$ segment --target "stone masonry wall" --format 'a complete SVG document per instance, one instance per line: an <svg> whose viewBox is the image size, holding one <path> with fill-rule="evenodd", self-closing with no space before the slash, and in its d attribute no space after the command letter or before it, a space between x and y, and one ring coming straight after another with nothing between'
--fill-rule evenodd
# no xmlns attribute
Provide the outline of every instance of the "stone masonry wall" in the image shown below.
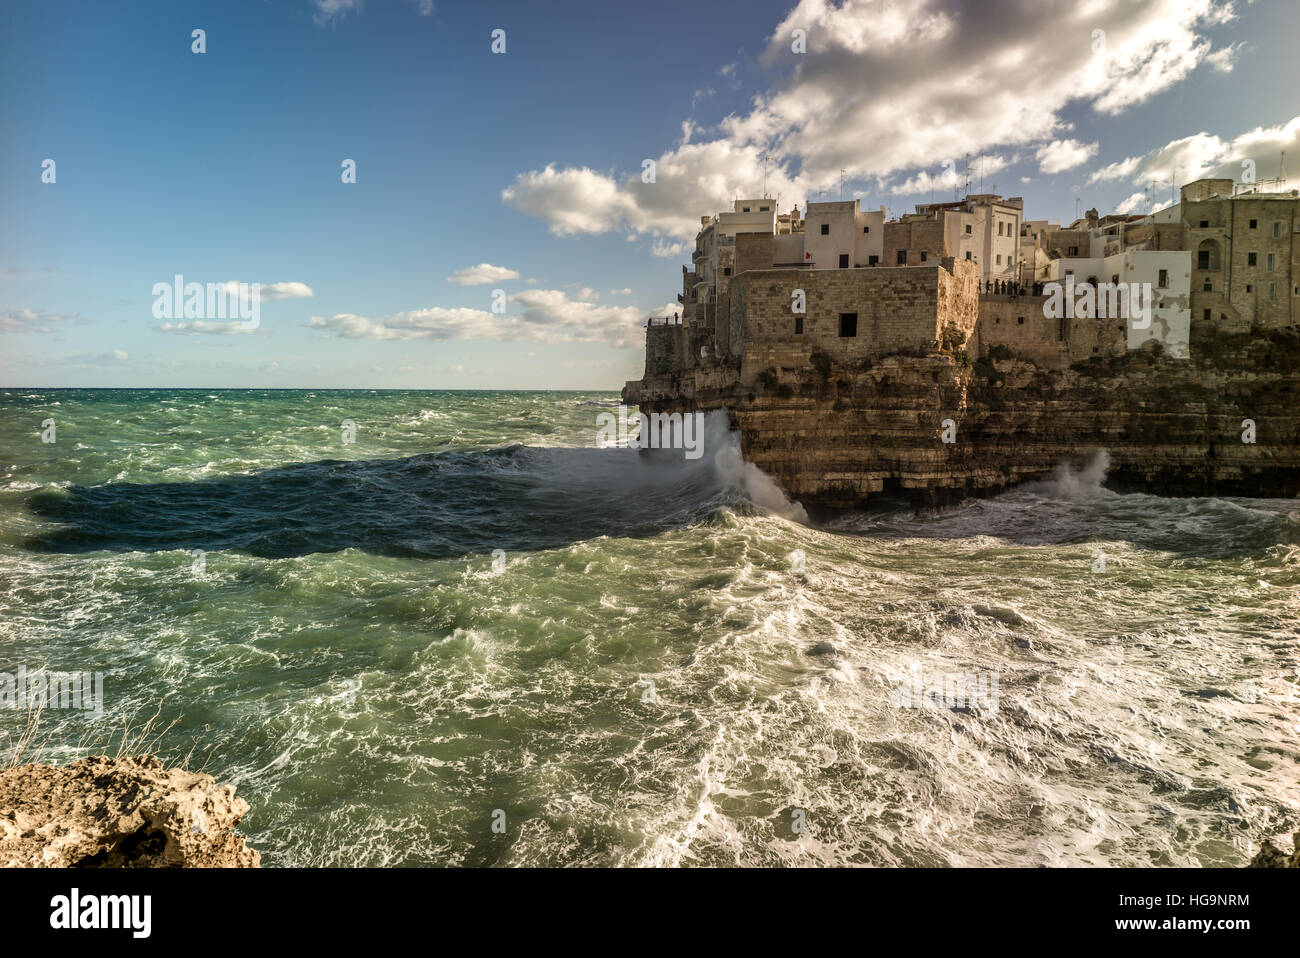
<svg viewBox="0 0 1300 958"><path fill-rule="evenodd" d="M733 339L738 324L742 330L746 369L756 376L755 362L763 361L758 354L767 347L797 345L820 349L840 362L852 362L893 352L925 348L938 339L938 293L940 268L884 268L832 270L765 270L742 273L734 284L731 302ZM856 336L841 336L841 314L857 314ZM792 311L793 290L804 289L806 311L801 317ZM795 334L796 320L801 318L803 333Z"/></svg>

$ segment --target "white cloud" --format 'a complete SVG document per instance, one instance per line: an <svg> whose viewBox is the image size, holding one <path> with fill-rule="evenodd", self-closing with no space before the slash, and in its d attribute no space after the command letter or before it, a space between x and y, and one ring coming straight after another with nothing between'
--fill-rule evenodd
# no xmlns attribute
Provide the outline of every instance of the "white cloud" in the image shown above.
<svg viewBox="0 0 1300 958"><path fill-rule="evenodd" d="M675 258L684 254L690 245L685 242L665 242L661 240L656 240L653 245L651 251L654 256L664 258Z"/></svg>
<svg viewBox="0 0 1300 958"><path fill-rule="evenodd" d="M610 292L611 295L630 295L632 292L631 288L623 288L621 289L611 289Z"/></svg>
<svg viewBox="0 0 1300 958"><path fill-rule="evenodd" d="M325 25L335 22L350 12L359 11L362 7L362 0L312 0L315 11L313 18L318 25Z"/></svg>
<svg viewBox="0 0 1300 958"><path fill-rule="evenodd" d="M1085 144L1073 139L1053 140L1037 150L1035 156L1040 165L1040 172L1050 175L1078 166L1095 156L1098 150L1098 143Z"/></svg>
<svg viewBox="0 0 1300 958"><path fill-rule="evenodd" d="M1239 181L1243 178L1243 161L1254 160L1256 181L1279 177L1281 172L1281 152L1295 156L1300 149L1300 115L1285 123L1271 127L1258 127L1227 141L1218 136L1202 132L1175 140L1145 154L1129 157L1096 170L1087 182L1118 181L1144 186L1155 183L1158 195L1169 196L1171 182L1181 185L1200 178L1229 178ZM1295 188L1296 178L1293 174L1285 188Z"/></svg>
<svg viewBox="0 0 1300 958"><path fill-rule="evenodd" d="M324 26L340 20L349 12L360 12L363 6L363 0L312 0L312 4L315 9L313 18L317 25ZM435 10L435 0L413 0L420 16L431 17Z"/></svg>
<svg viewBox="0 0 1300 958"><path fill-rule="evenodd" d="M451 276L447 278L448 282L463 286L479 285L516 279L521 275L517 271L505 267L497 266L485 262L458 271Z"/></svg>
<svg viewBox="0 0 1300 958"><path fill-rule="evenodd" d="M77 313L58 313L26 308L19 308L0 311L0 332L50 332L49 324L80 318Z"/></svg>
<svg viewBox="0 0 1300 958"><path fill-rule="evenodd" d="M280 282L260 286L260 298L262 302L268 302L280 300L306 298L314 298L314 292L307 284L299 282Z"/></svg>
<svg viewBox="0 0 1300 958"><path fill-rule="evenodd" d="M1115 212L1120 214L1141 213L1150 213L1150 197L1144 192L1135 192L1115 206Z"/></svg>
<svg viewBox="0 0 1300 958"><path fill-rule="evenodd" d="M1237 57L1244 45L1243 43L1237 43L1221 49L1207 56L1206 61L1216 70L1223 73L1232 73Z"/></svg>
<svg viewBox="0 0 1300 958"><path fill-rule="evenodd" d="M973 185L1018 161L1018 155L1009 158L999 154L971 158L969 166L964 158L959 162L954 160L932 174L927 170L921 170L913 177L900 184L885 187L890 194L906 195L950 191L964 183L968 169Z"/></svg>
<svg viewBox="0 0 1300 958"><path fill-rule="evenodd" d="M523 290L507 299L521 310L508 316L476 309L435 307L403 312L380 318L370 318L353 314L339 314L329 317L313 316L307 325L333 335L360 340L428 340L440 342L474 340L560 342L606 342L621 348L641 344L638 330L646 316L636 307L598 306L591 302L570 298L563 290Z"/></svg>
<svg viewBox="0 0 1300 958"><path fill-rule="evenodd" d="M156 331L186 335L232 335L251 334L259 331L258 328L245 328L240 321L223 322L200 320L189 320L180 322L166 321L153 327Z"/></svg>
<svg viewBox="0 0 1300 958"><path fill-rule="evenodd" d="M118 349L113 349L102 353L75 355L52 361L58 364L64 365L87 366L109 366L124 362L130 357L126 350Z"/></svg>
<svg viewBox="0 0 1300 958"><path fill-rule="evenodd" d="M259 302L264 303L290 299L314 298L314 292L306 283L292 281L266 284L259 284ZM237 296L244 300L251 300L252 284L232 280L216 284L220 292L229 297Z"/></svg>
<svg viewBox="0 0 1300 958"><path fill-rule="evenodd" d="M770 194L781 194L783 206L837 184L841 167L850 180L889 177L942 166L943 159L1046 143L1048 166L1070 161L1078 153L1055 145L1069 129L1060 112L1073 101L1112 116L1177 84L1202 62L1219 67L1231 56L1215 51L1205 32L1233 19L1229 0L1064 0L1051 4L1005 0L980 15L961 0L802 0L772 32L763 61L776 77L770 89L754 97L746 112L725 118L709 141L687 135L658 158L656 184L642 184L639 168L624 173L551 165L520 174L501 194L504 203L545 220L556 235L622 231L681 241L693 238L702 215L727 207L734 197L761 193L764 151L771 155L767 176ZM790 51L790 35L796 27L807 31L808 52L800 57ZM1092 30L1106 31L1105 47L1092 51ZM1042 51L1052 51L1052 70L1040 70ZM913 187L928 186L917 174L907 180Z"/></svg>

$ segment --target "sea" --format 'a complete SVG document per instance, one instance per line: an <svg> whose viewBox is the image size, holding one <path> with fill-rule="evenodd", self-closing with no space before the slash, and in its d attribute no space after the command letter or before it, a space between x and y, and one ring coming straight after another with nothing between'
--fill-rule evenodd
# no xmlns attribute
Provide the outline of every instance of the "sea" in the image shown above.
<svg viewBox="0 0 1300 958"><path fill-rule="evenodd" d="M744 458L723 413L708 416L699 458L604 443L600 417L620 413L615 392L10 389L0 391L0 677L46 672L102 674L103 709L34 707L11 696L0 712L0 764L146 751L234 785L252 807L239 829L271 866L1243 866L1266 838L1300 827L1300 500L1160 497L1107 491L1104 449L1083 468L940 511L887 500L815 522Z"/></svg>

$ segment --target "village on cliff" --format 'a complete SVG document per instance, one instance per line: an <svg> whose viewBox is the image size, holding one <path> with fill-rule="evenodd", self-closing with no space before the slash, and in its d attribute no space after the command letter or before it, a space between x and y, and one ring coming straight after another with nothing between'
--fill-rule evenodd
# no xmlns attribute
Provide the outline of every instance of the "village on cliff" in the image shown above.
<svg viewBox="0 0 1300 958"><path fill-rule="evenodd" d="M1268 184L1214 178L1184 184L1176 203L1146 215L1098 215L1094 209L1067 226L1023 218L1023 199L984 193L922 206L894 220L853 200L814 203L782 213L771 198L737 199L732 210L702 218L690 267L683 266L680 310L647 320L645 375L625 385L623 400L650 413L726 409L746 456L803 503L849 508L880 492L895 490L936 502L997 491L1087 455L1106 454L1115 484L1170 495L1221 494L1287 496L1300 492L1300 438L1293 413L1300 371L1300 191L1269 191Z"/></svg>

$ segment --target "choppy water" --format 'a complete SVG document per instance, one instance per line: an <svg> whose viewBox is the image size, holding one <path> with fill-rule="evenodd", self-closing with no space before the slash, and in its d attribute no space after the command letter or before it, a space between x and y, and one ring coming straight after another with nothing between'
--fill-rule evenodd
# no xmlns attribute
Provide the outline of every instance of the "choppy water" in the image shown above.
<svg viewBox="0 0 1300 958"><path fill-rule="evenodd" d="M596 447L596 415L618 403L612 394L544 393L7 390L0 393L0 673L19 667L106 672L106 715L45 711L41 758L74 759L79 742L162 707L163 751L236 784L253 807L242 828L270 865L553 864L1238 865L1268 836L1300 824L1300 504L1293 500L1167 499L1102 491L1101 467L926 517L886 506L813 528L801 522L713 420L704 458L694 463ZM997 676L996 708L899 698L911 677L940 673ZM0 710L0 746L23 725L19 712ZM342 419L356 421L356 443L341 443ZM40 441L44 419L56 419L57 442ZM791 572L792 551L806 553L806 572ZM505 572L492 571L494 549L505 550Z"/></svg>

